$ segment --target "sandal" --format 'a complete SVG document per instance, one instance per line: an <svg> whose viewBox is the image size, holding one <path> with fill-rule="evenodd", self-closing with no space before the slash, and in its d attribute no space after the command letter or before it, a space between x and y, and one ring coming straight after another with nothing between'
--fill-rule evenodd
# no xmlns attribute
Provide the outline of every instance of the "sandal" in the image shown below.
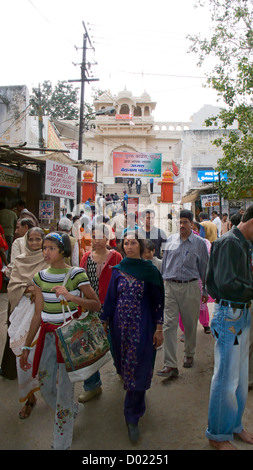
<svg viewBox="0 0 253 470"><path fill-rule="evenodd" d="M27 419L30 415L34 407L35 407L37 399L34 400L36 401L30 402L28 398L24 406L19 413L19 418L23 420L23 419Z"/></svg>

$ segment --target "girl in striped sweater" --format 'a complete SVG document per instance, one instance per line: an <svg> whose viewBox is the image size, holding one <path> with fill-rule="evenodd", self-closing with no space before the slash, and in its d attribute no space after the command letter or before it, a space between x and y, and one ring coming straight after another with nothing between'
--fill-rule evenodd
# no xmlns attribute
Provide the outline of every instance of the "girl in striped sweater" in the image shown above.
<svg viewBox="0 0 253 470"><path fill-rule="evenodd" d="M86 310L99 311L100 307L99 299L91 287L85 270L79 267L72 268L71 274L65 286L62 285L66 275L71 268L64 261L64 257L70 256L71 246L68 234L50 233L43 240L43 254L46 261L50 266L36 274L33 279L35 287L35 311L27 337L20 361L21 366L25 371L31 367L28 361L30 347L33 339L39 329L40 331L33 363L33 376L38 375L41 393L44 399L55 411L54 430L52 448L56 450L63 450L71 448L73 429L73 421L77 413L77 405L73 400L74 390L67 373L64 362L59 350L55 329L64 322L60 300L60 296L64 296L68 303L72 314L78 313L78 305Z"/></svg>

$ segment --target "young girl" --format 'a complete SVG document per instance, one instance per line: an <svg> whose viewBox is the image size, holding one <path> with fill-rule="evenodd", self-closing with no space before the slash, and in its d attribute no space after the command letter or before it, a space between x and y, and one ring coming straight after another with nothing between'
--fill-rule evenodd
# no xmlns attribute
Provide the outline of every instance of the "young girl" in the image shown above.
<svg viewBox="0 0 253 470"><path fill-rule="evenodd" d="M81 261L80 266L84 268L90 281L92 287L98 296L102 306L101 310L102 310L107 290L110 280L112 271L112 267L118 264L122 260L122 256L116 251L112 249L111 250L107 248L109 242L110 234L107 224L98 224L93 227L92 232L92 250L85 253ZM79 402L84 403L90 400L102 392L100 375L99 370L84 382L84 393L78 397Z"/></svg>
<svg viewBox="0 0 253 470"><path fill-rule="evenodd" d="M63 295L69 305L72 314L77 313L79 305L86 310L100 311L100 302L90 284L84 269L77 267L72 268L71 275L65 286L62 286L66 275L71 268L64 263L64 257L69 257L71 250L70 240L67 234L51 233L44 238L43 245L44 258L50 267L34 275L35 295L35 312L22 354L20 364L24 371L32 367L28 362L29 351L34 337L41 326L33 364L33 377L38 373L40 388L43 398L55 411L54 430L52 448L56 450L65 450L71 448L73 429L73 421L77 411L77 405L73 401L74 387L69 378L61 355L59 351L55 329L64 321L60 299ZM66 311L67 320L69 316Z"/></svg>
<svg viewBox="0 0 253 470"><path fill-rule="evenodd" d="M36 402L35 392L39 390L39 386L37 378L32 378L32 370L25 372L19 367L19 358L22 353L22 346L24 346L34 312L34 288L32 280L34 275L40 270L44 269L46 266L42 251L42 246L44 235L44 231L38 227L29 229L25 237L25 251L15 258L11 272L10 279L8 285L8 298L10 305L10 324L8 331L10 342L10 346L16 357L16 363L19 393L19 401L24 404L19 414L20 419L25 419L29 417ZM35 340L33 346L30 352L30 362L33 362L35 347Z"/></svg>

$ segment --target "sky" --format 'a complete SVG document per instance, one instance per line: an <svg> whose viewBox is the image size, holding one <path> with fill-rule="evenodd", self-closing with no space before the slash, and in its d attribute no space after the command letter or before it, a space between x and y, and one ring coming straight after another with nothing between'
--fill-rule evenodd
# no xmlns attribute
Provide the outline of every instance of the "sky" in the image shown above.
<svg viewBox="0 0 253 470"><path fill-rule="evenodd" d="M194 8L195 0L130 0L123 2L115 0L3 0L1 7L0 50L1 63L0 86L26 85L30 91L47 79L55 85L57 81L79 79L84 29L84 21L93 47L88 49L86 58L90 65L90 76L100 80L85 84L85 101L92 103L93 87L109 91L113 96L126 89L132 92L133 96L139 96L146 91L157 104L153 114L156 121L188 121L205 104L218 105L215 91L203 87L206 69L197 67L198 55L187 52L190 45L187 35L201 33L202 38L207 35L211 25L208 10L204 8ZM78 82L72 86L79 86Z"/></svg>

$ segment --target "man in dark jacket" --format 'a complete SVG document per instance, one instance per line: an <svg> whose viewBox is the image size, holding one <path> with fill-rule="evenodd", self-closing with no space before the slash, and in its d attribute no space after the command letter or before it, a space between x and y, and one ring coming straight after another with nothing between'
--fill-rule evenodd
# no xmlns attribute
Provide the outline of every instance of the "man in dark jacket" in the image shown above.
<svg viewBox="0 0 253 470"><path fill-rule="evenodd" d="M211 385L208 420L208 428L205 434L212 446L218 449L236 449L230 441L234 439L234 435L239 436L243 441L253 444L253 435L244 430L242 423L242 418L246 404L248 389L248 369L249 347L250 316L249 309L250 303L253 297L252 258L251 248L253 239L253 204L246 211L239 225L233 228L212 244L210 257L206 280L208 292L216 300L213 319L211 325L212 332L215 339L215 366Z"/></svg>

